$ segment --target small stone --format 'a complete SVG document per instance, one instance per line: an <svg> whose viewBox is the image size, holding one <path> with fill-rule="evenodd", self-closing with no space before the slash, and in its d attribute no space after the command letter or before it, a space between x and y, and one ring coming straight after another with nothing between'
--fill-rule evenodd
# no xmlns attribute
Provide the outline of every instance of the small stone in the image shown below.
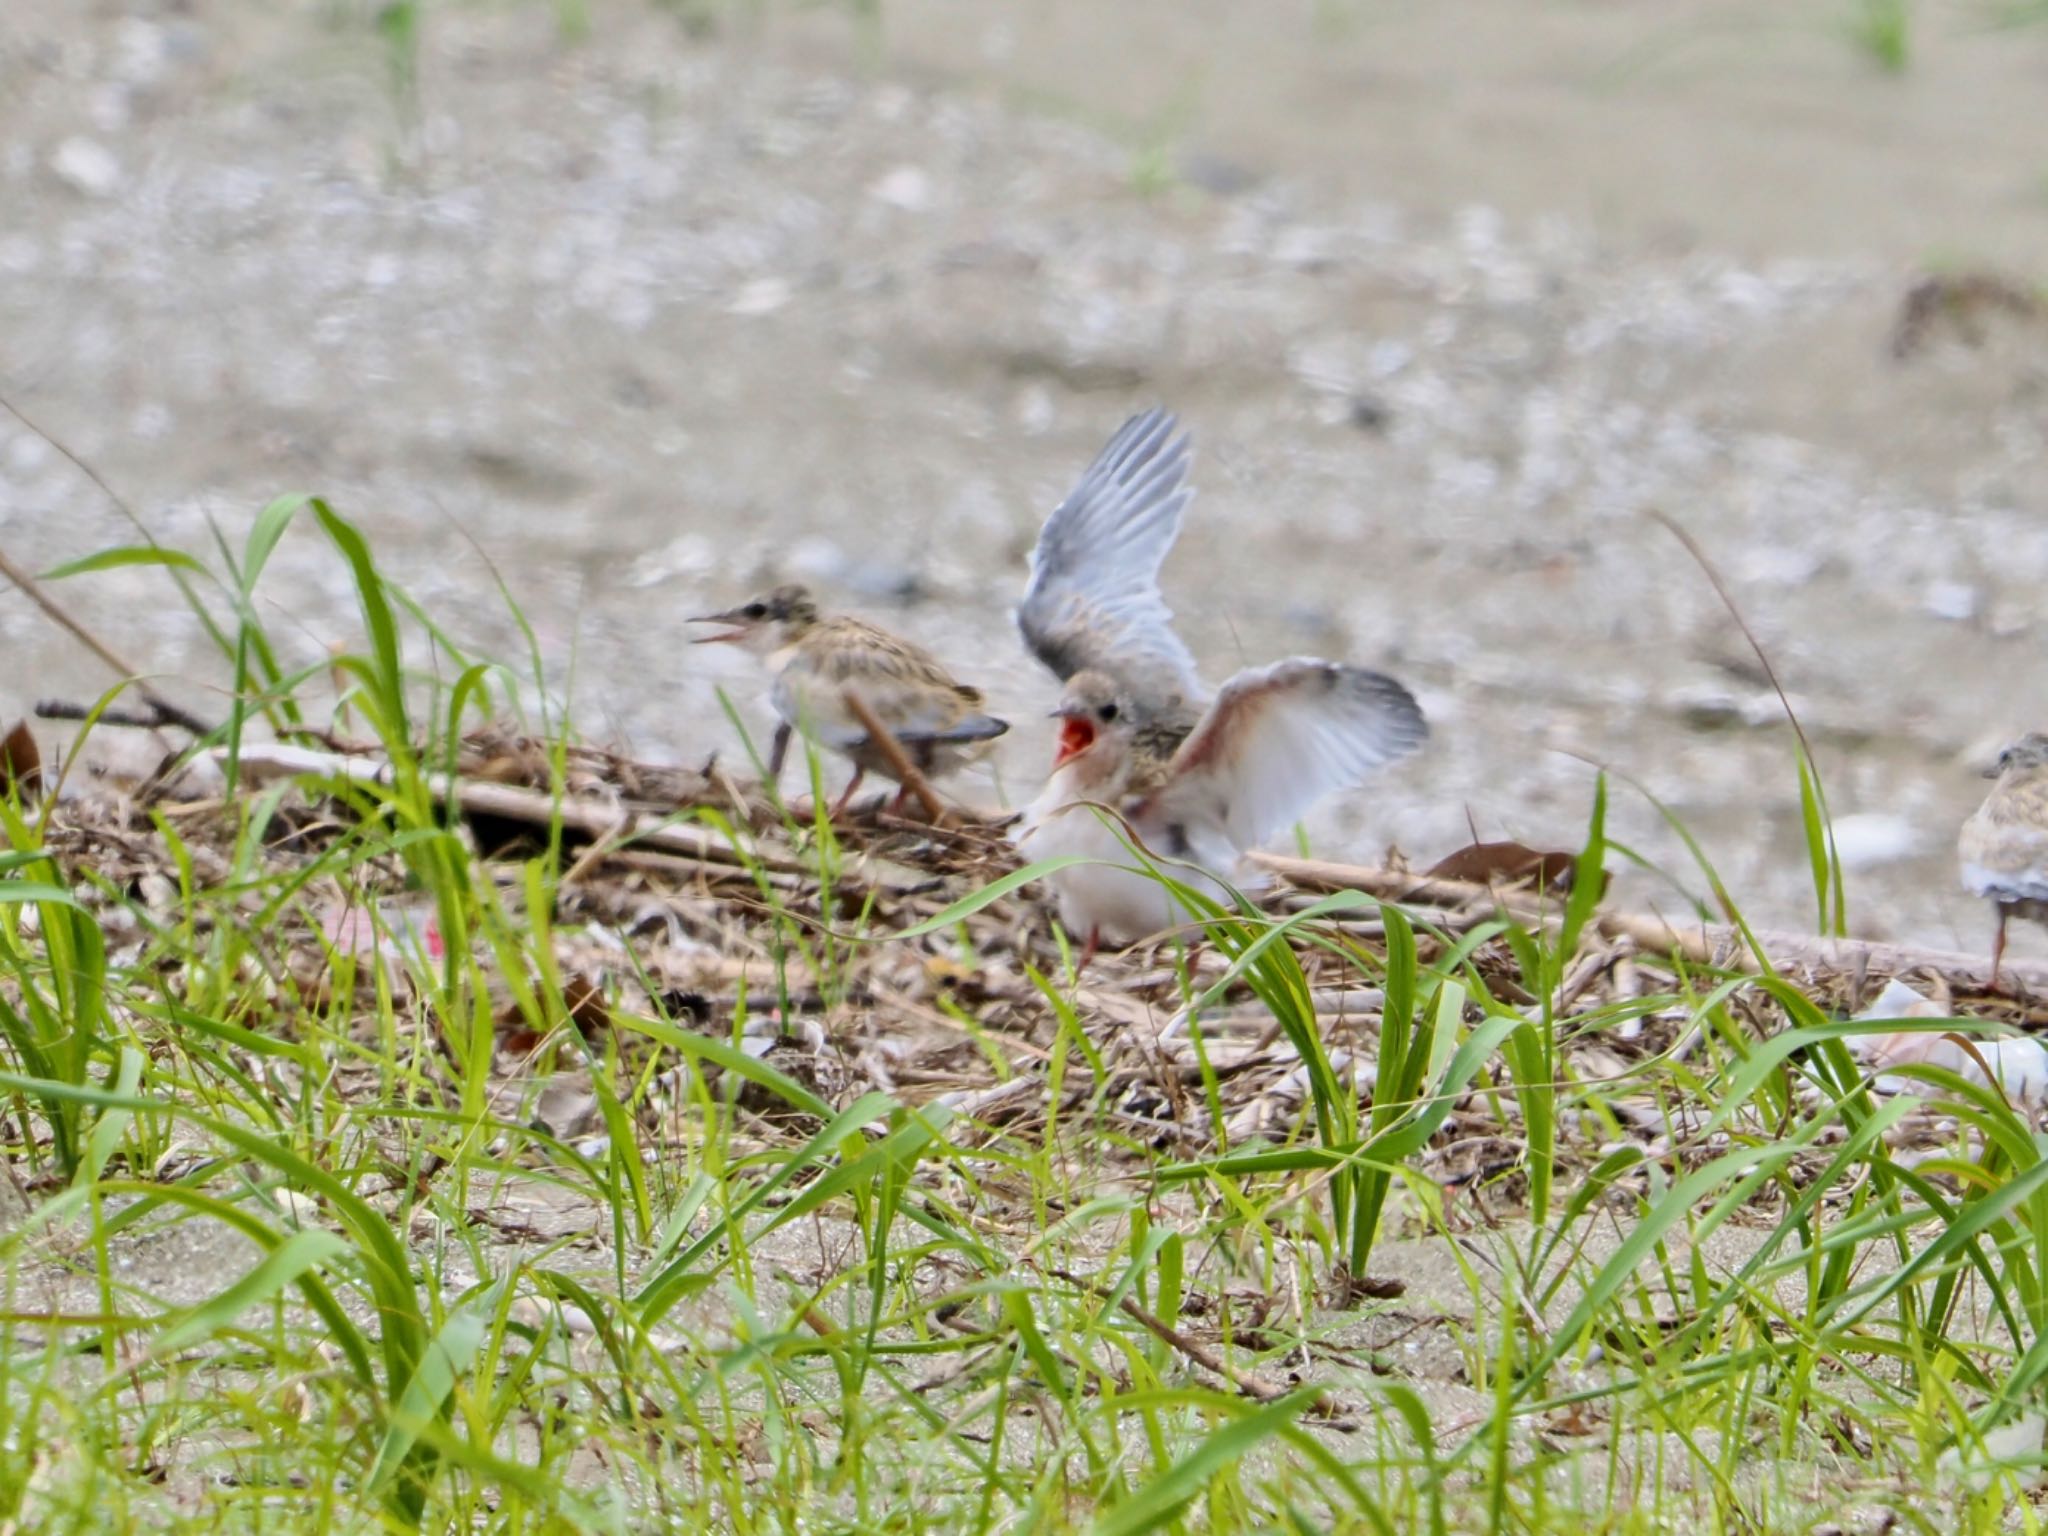
<svg viewBox="0 0 2048 1536"><path fill-rule="evenodd" d="M1757 546L1745 552L1739 569L1745 584L1797 587L1807 584L1819 574L1823 563L1819 556L1810 551L1782 545Z"/></svg>
<svg viewBox="0 0 2048 1536"><path fill-rule="evenodd" d="M317 1223L321 1214L318 1200L293 1190L280 1188L272 1191L272 1197L279 1209L299 1227L305 1227Z"/></svg>
<svg viewBox="0 0 2048 1536"><path fill-rule="evenodd" d="M1384 339L1375 343L1368 354L1367 367L1369 373L1374 379L1385 380L1404 370L1415 358L1415 349L1406 342L1393 339Z"/></svg>
<svg viewBox="0 0 2048 1536"><path fill-rule="evenodd" d="M1981 605L1981 591L1972 584L1952 581L1938 581L1930 584L1923 595L1922 606L1930 615L1953 622L1967 622L1976 617Z"/></svg>
<svg viewBox="0 0 2048 1536"><path fill-rule="evenodd" d="M1193 150L1182 157L1179 167L1179 176L1190 185L1220 197L1235 197L1250 191L1259 184L1259 175L1246 165L1218 156Z"/></svg>
<svg viewBox="0 0 2048 1536"><path fill-rule="evenodd" d="M112 153L95 141L75 135L61 143L50 159L51 170L64 184L87 196L102 198L109 197L118 189L122 179L121 166Z"/></svg>
<svg viewBox="0 0 2048 1536"><path fill-rule="evenodd" d="M173 56L173 37L162 27L144 18L131 17L122 22L116 33L112 72L117 79L130 85L145 86L154 85L163 79Z"/></svg>
<svg viewBox="0 0 2048 1536"><path fill-rule="evenodd" d="M1013 414L1019 430L1030 436L1041 435L1051 429L1057 418L1057 409L1050 391L1041 384L1034 383L1026 386L1020 391L1013 407Z"/></svg>
<svg viewBox="0 0 2048 1536"><path fill-rule="evenodd" d="M1392 419L1392 410L1381 398L1360 391L1351 397L1348 407L1348 419L1351 425L1363 431L1377 435L1385 432Z"/></svg>
<svg viewBox="0 0 2048 1536"><path fill-rule="evenodd" d="M1334 263L1337 247L1335 231L1323 227L1295 225L1280 231L1272 246L1272 257L1277 264L1308 271L1323 270Z"/></svg>
<svg viewBox="0 0 2048 1536"><path fill-rule="evenodd" d="M88 113L95 128L104 133L117 134L127 127L132 117L129 89L119 85L104 85L93 88L88 97Z"/></svg>
<svg viewBox="0 0 2048 1536"><path fill-rule="evenodd" d="M1834 818L1833 832L1836 851L1844 870L1858 870L1900 861L1910 857L1918 850L1920 839L1916 828L1903 817L1887 813L1859 813Z"/></svg>
<svg viewBox="0 0 2048 1536"><path fill-rule="evenodd" d="M16 475L25 476L42 468L51 456L51 450L42 439L23 434L8 444L6 455L8 469Z"/></svg>
<svg viewBox="0 0 2048 1536"><path fill-rule="evenodd" d="M702 577L714 569L719 562L720 552L711 540L701 534L683 534L664 546L643 556L629 569L624 579L625 585L636 588L656 585L678 577Z"/></svg>
<svg viewBox="0 0 2048 1536"><path fill-rule="evenodd" d="M792 296L792 286L787 280L776 277L765 277L752 280L743 285L727 306L728 312L736 316L749 317L770 314L786 305Z"/></svg>
<svg viewBox="0 0 2048 1536"><path fill-rule="evenodd" d="M542 1084L534 1108L535 1124L558 1140L567 1141L587 1135L599 1120L599 1106L587 1072L558 1073Z"/></svg>
<svg viewBox="0 0 2048 1536"><path fill-rule="evenodd" d="M849 554L835 541L820 534L796 540L788 547L780 564L791 576L800 581L826 585L833 584L851 564Z"/></svg>
<svg viewBox="0 0 2048 1536"><path fill-rule="evenodd" d="M905 212L921 213L929 210L934 203L934 189L930 176L920 168L910 164L893 168L868 188L869 196L886 205Z"/></svg>

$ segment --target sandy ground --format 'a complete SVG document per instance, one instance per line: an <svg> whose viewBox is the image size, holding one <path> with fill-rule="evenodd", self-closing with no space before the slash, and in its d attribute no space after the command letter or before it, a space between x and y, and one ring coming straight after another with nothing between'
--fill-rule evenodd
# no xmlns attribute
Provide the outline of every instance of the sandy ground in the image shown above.
<svg viewBox="0 0 2048 1536"><path fill-rule="evenodd" d="M1754 917L1807 919L1790 742L1738 634L1650 509L1684 522L1721 564L1804 714L1844 825L1859 929L1976 947L1987 920L1954 886L1952 836L2000 739L2040 723L2048 616L2048 324L1990 315L1979 346L1943 327L1906 363L1887 351L1902 295L1927 264L2038 276L2048 237L2048 159L2024 132L2048 67L2048 29L1985 32L1966 7L1918 6L1911 67L1888 77L1826 17L1703 3L1228 6L1219 3L976 7L889 0L876 27L835 10L794 15L593 5L586 37L565 39L552 6L429 7L409 73L359 5L185 3L6 7L0 45L0 391L102 470L159 538L199 550L285 489L327 492L451 632L518 654L483 548L521 601L584 725L655 756L696 756L726 740L713 689L750 685L741 657L684 649L682 617L790 576L938 646L1020 722L983 797L1027 795L1044 757L1049 682L1023 658L1006 620L1039 519L1126 411L1163 399L1197 430L1201 495L1167 580L1210 673L1295 651L1346 655L1410 680L1437 724L1431 751L1317 818L1319 850L1438 857L1466 833L1570 843L1582 832L1593 761L1637 778L1697 830ZM0 546L39 568L136 536L96 489L33 435L0 418ZM219 712L220 668L160 577L131 571L68 584L65 601L184 698ZM342 566L310 534L286 541L262 588L272 624L301 660L354 633ZM0 713L104 684L95 666L13 594L0 595ZM1656 861L1680 859L1651 807L1620 791L1614 830ZM1626 899L1671 901L1670 887L1635 876Z"/></svg>

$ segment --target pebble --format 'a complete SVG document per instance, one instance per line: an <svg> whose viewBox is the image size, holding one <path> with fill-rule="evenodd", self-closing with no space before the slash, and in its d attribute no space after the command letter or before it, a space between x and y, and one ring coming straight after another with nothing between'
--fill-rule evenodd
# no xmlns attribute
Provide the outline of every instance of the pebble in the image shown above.
<svg viewBox="0 0 2048 1536"><path fill-rule="evenodd" d="M1903 817L1887 813L1856 813L1834 818L1833 829L1836 851L1844 870L1860 870L1905 860L1919 851L1921 839L1916 828Z"/></svg>
<svg viewBox="0 0 2048 1536"><path fill-rule="evenodd" d="M667 544L641 557L627 572L623 582L627 587L640 588L660 584L679 577L702 577L717 567L721 559L721 549L704 534L690 533L678 536Z"/></svg>
<svg viewBox="0 0 2048 1536"><path fill-rule="evenodd" d="M934 189L931 177L918 166L904 165L892 169L869 187L869 196L875 200L904 212L919 213L928 211L934 203Z"/></svg>
<svg viewBox="0 0 2048 1536"><path fill-rule="evenodd" d="M1980 589L1971 584L1953 581L1938 581L1930 584L1923 594L1922 605L1926 612L1938 618L1954 622L1968 622L1977 616L1981 605L1982 595Z"/></svg>
<svg viewBox="0 0 2048 1536"><path fill-rule="evenodd" d="M1818 554L1811 550L1782 545L1763 545L1744 551L1738 570L1745 583L1792 587L1803 586L1820 574L1824 562Z"/></svg>
<svg viewBox="0 0 2048 1536"><path fill-rule="evenodd" d="M1980 1450L1977 1444L1951 1446L1937 1460L1937 1474L1945 1483L1961 1485L1979 1494L2001 1479L2007 1479L2024 1491L2041 1486L2045 1474L2041 1463L2044 1435L2048 1435L2048 1415L2029 1410L2006 1424L1983 1433Z"/></svg>
<svg viewBox="0 0 2048 1536"><path fill-rule="evenodd" d="M95 141L79 135L64 140L52 155L50 165L52 172L61 182L82 194L97 198L109 198L119 189L122 179L122 169L114 154Z"/></svg>
<svg viewBox="0 0 2048 1536"><path fill-rule="evenodd" d="M293 1190L278 1187L270 1193L280 1211L287 1215L297 1226L304 1227L316 1224L320 1218L320 1206L316 1199Z"/></svg>
<svg viewBox="0 0 2048 1536"><path fill-rule="evenodd" d="M129 85L148 86L161 82L167 74L180 40L158 25L139 17L130 17L121 23L116 33L112 72L115 78Z"/></svg>
<svg viewBox="0 0 2048 1536"><path fill-rule="evenodd" d="M727 306L728 312L736 316L749 317L770 314L783 307L789 302L793 292L791 284L785 279L777 277L766 277L752 280L742 286Z"/></svg>

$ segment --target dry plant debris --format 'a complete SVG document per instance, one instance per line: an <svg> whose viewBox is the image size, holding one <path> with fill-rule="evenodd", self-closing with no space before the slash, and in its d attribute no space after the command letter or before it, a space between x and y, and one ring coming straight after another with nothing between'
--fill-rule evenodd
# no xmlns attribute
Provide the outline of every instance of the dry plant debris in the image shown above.
<svg viewBox="0 0 2048 1536"><path fill-rule="evenodd" d="M550 999L531 976L497 978L498 1072L508 1093L541 1064L573 1074L550 1092L548 1116L566 1138L596 1126L578 1053L555 1050L569 1030L596 1050L659 1058L662 1049L613 1025L619 1012L719 1038L732 1037L839 1109L876 1090L910 1105L941 1099L995 1137L1034 1137L1052 1120L1091 1111L1135 1145L1192 1158L1299 1133L1309 1092L1303 1061L1241 982L1190 1008L1227 973L1227 958L1193 932L1097 960L1070 982L1047 912L1029 885L1002 893L938 930L925 925L1019 867L1001 827L968 819L941 826L862 807L835 826L828 882L807 805L782 808L717 765L674 769L489 728L467 736L454 774L428 780L494 864L504 900L523 899L518 863L560 832L563 870L549 917L561 987ZM1615 1085L1608 1109L1655 1156L1696 1162L1716 1146L1687 1144L1688 1112L1630 1088L1656 1060L1683 1049L1684 993L1764 963L1730 927L1600 910L1547 1001L1569 1078ZM53 808L46 844L82 890L93 890L116 955L143 947L136 912L171 921L181 893L179 866L153 816L175 828L193 880L230 880L236 809L186 777L128 786L100 777ZM392 859L307 883L294 916L263 936L283 1027L298 1009L327 1008L336 958L357 958L356 985L410 985L443 955L436 915L412 896ZM1400 904L1416 925L1425 966L1483 923L1556 927L1573 857L1499 845L1465 850L1424 875L1260 854L1281 883L1266 904L1282 917L1324 890L1359 890ZM2045 1016L2028 1002L1986 995L1984 958L1789 935L1760 935L1766 958L1825 1009L1850 1013L1883 976L1923 975L1979 1013L2022 1024ZM317 785L389 779L389 765L374 754L253 745L238 754L242 790L297 779L276 809L264 853L274 876L310 867L350 833L358 811ZM1384 997L1374 965L1381 923L1352 916L1311 923L1297 955L1331 1059L1369 1104ZM1482 1078L1434 1134L1422 1165L1445 1189L1497 1185L1489 1199L1512 1207L1524 1157L1516 1099ZM1047 1069L1061 1026L1049 990L1063 992L1108 1068L1107 1093L1076 1074L1053 1101ZM1494 937L1464 956L1497 998L1543 1006L1511 945ZM1783 1013L1765 992L1741 990L1732 1005L1761 1038L1783 1026ZM1593 1134L1559 1138L1559 1172L1588 1166L1611 1146ZM802 1136L805 1124L759 1095L767 1135ZM2008 976L2048 992L2048 967L2007 966ZM1505 875L1491 884L1452 877L1456 871ZM1598 1014L1602 1028L1577 1031L1573 1019Z"/></svg>

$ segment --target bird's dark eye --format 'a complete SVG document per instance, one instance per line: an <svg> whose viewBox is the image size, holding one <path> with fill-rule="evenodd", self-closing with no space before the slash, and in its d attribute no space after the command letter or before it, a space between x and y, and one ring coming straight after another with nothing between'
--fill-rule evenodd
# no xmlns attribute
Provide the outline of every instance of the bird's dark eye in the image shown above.
<svg viewBox="0 0 2048 1536"><path fill-rule="evenodd" d="M741 616L750 620L759 620L767 617L767 608L765 604L757 601L748 604L741 609Z"/></svg>
<svg viewBox="0 0 2048 1536"><path fill-rule="evenodd" d="M1119 707L1114 701L1101 706L1098 716L1105 722L1115 721L1119 712Z"/></svg>

